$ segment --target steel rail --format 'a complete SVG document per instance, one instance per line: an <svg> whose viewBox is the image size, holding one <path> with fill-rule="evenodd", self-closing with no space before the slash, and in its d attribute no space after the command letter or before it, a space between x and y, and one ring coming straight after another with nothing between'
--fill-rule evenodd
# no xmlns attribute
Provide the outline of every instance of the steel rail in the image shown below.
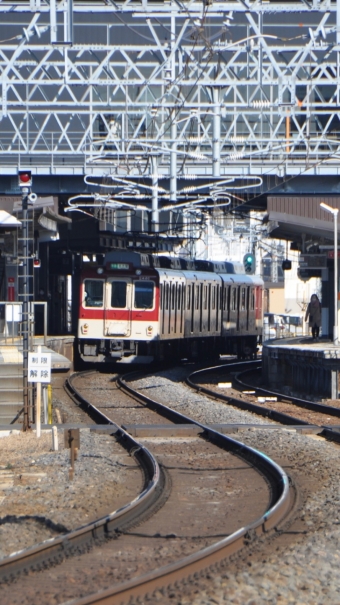
<svg viewBox="0 0 340 605"><path fill-rule="evenodd" d="M186 380L187 384L194 389L207 395L210 397L224 401L233 405L243 410L255 413L258 415L271 419L286 425L308 425L308 423L302 420L281 412L268 408L228 395L221 394L204 386L196 384L193 379L193 377L203 376L206 373L210 373L224 368L232 371L233 366L238 367L251 364L253 365L252 372L255 368L253 367L260 362L256 361L250 361L248 362L240 362L236 363L210 367L195 371Z"/></svg>
<svg viewBox="0 0 340 605"><path fill-rule="evenodd" d="M273 420L285 425L291 425L312 426L308 422L279 411L239 399L237 397L225 395L195 383L192 378L219 371L223 368L230 370L237 366L240 370L235 376L235 380L240 386L250 388L260 393L276 396L285 400L289 400L294 404L311 411L326 414L340 418L340 408L335 407L306 400L301 398L290 396L245 382L240 377L260 369L259 361L250 361L220 366L215 366L195 371L186 379L188 385L196 390L216 399L222 400L239 408ZM320 430L319 435L340 443L340 431L337 427L332 428L327 425L319 425ZM248 366L246 370L241 370L242 365L243 366ZM249 369L249 365L254 366Z"/></svg>
<svg viewBox="0 0 340 605"><path fill-rule="evenodd" d="M247 371L240 373L235 376L235 380L242 386L250 387L259 392L273 396L276 396L281 399L289 400L294 404L302 408L319 413L340 418L340 409L333 406L329 406L319 403L292 396L287 396L281 393L260 387L254 386L241 380L241 375L249 374L254 370L247 370ZM319 435L336 442L340 442L340 433L339 428L328 426L330 425L320 425L321 431Z"/></svg>
<svg viewBox="0 0 340 605"><path fill-rule="evenodd" d="M201 550L174 563L164 566L130 581L125 582L108 589L83 598L68 601L66 605L113 605L126 603L132 598L146 594L199 573L221 562L242 548L255 538L272 529L286 516L291 504L289 482L288 477L282 468L264 454L176 411L167 406L156 401L133 389L126 383L126 379L132 379L141 375L135 372L117 380L121 389L151 409L178 424L192 424L202 428L201 436L214 442L219 446L246 460L256 467L268 479L273 491L271 504L266 513L254 522L212 545Z"/></svg>
<svg viewBox="0 0 340 605"><path fill-rule="evenodd" d="M92 407L93 416L105 424L112 425L112 433L122 446L134 457L141 467L144 473L144 487L141 493L130 502L109 514L83 526L55 538L49 539L37 545L11 554L0 560L0 583L14 578L18 573L31 569L41 569L57 560L61 560L81 550L86 546L91 545L96 540L112 536L120 529L133 522L153 505L158 499L162 490L162 477L158 463L149 450L138 442L124 430L115 424L76 392L72 385L73 376L68 381L70 390L73 398L77 398L78 403L88 409Z"/></svg>

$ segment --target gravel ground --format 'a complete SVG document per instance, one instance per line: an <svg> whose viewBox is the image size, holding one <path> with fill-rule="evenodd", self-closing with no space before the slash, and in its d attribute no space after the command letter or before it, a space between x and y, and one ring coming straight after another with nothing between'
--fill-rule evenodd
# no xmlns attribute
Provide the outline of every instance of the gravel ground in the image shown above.
<svg viewBox="0 0 340 605"><path fill-rule="evenodd" d="M130 383L144 394L159 401L183 414L190 416L203 423L230 423L277 424L276 422L222 403L217 403L205 396L185 386L183 382L188 374L188 367L170 369L169 371L158 373L156 376L146 377L132 383Z"/></svg>
<svg viewBox="0 0 340 605"><path fill-rule="evenodd" d="M209 577L198 581L193 595L192 588L174 590L170 599L162 594L156 594L149 602L179 605L205 605L227 603L231 605L340 605L340 580L337 573L340 559L340 499L338 474L340 447L317 437L305 436L286 429L275 431L247 429L238 435L238 439L263 451L284 467L298 487L300 496L298 521L282 535L268 542L259 540L250 553L242 553L229 562L222 573L211 573ZM7 497L19 508L9 507L12 513L22 515L30 506L35 515L46 515L53 511L52 521L67 527L84 522L84 514L97 516L98 496L101 489L99 469L110 469L113 484L128 501L134 495L124 494L124 483L126 476L122 472L125 463L119 445L113 445L106 435L96 435L82 430L81 445L83 472L76 471L74 482L68 480L68 451L50 452L50 438L43 435L39 444L43 450L37 452L35 435L30 435L35 449L26 451L17 445L23 436L13 435L8 439L0 439L0 467L4 482L6 473L31 473L32 484L20 485L16 480L3 491L1 505L0 538L1 550L9 540L13 540L13 548L24 547L17 544L17 524L4 523ZM264 420L252 414L222 405L180 384L188 368L158 374L138 381L139 388L181 411L206 423L224 422L262 424ZM91 512L71 507L76 498L73 489L81 490L88 489L86 501L91 502L91 494L96 493ZM40 540L41 523L34 523L34 531L28 532L28 540ZM71 421L66 403L60 390L56 395L59 406ZM4 526L12 526L8 534L3 534ZM100 459L84 454L96 454L100 453ZM43 476L37 475L33 480L33 473L47 473ZM50 535L44 526L44 539ZM115 495L114 488L110 498L112 503ZM12 442L15 446L12 450L7 446ZM53 528L47 530L56 536ZM37 489L25 489L34 485ZM48 504L43 508L45 499Z"/></svg>
<svg viewBox="0 0 340 605"><path fill-rule="evenodd" d="M56 536L65 531L76 528L114 511L134 498L142 488L142 476L134 461L110 434L98 434L85 427L80 429L80 447L75 465L73 481L69 479L70 459L70 450L64 447L64 429L58 428L59 451L52 451L52 439L51 430L43 431L38 440L35 431L21 432L16 430L10 431L0 431L0 558L4 556ZM67 397L59 385L60 376L55 385L54 396L54 407L58 409L69 422L93 424L76 406L69 403L67 409ZM131 480L131 471L134 475L134 486Z"/></svg>
<svg viewBox="0 0 340 605"><path fill-rule="evenodd" d="M294 526L281 538L272 541L269 545L261 540L250 556L244 556L243 563L238 559L227 566L227 572L211 577L208 581L202 581L196 595L187 596L174 593L170 602L179 605L202 605L226 603L233 605L316 605L338 605L340 601L340 580L338 574L340 555L340 500L338 471L340 460L340 447L321 438L302 435L287 429L278 432L248 429L241 432L238 439L264 452L284 467L286 471L298 485L300 496L299 522L295 532ZM179 382L183 377L185 370L174 372L162 374L152 378L148 377L134 383L142 391L151 392L155 398L162 397L167 404L205 423L224 422L264 423L264 420L251 414L219 404L182 386ZM157 602L163 602L160 596Z"/></svg>

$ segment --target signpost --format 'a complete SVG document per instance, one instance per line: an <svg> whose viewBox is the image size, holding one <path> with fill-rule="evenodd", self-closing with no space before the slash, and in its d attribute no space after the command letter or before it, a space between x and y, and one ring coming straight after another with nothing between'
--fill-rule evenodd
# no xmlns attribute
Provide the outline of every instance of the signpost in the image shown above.
<svg viewBox="0 0 340 605"><path fill-rule="evenodd" d="M37 392L36 407L36 430L37 438L39 438L41 434L41 383L50 383L51 379L51 353L42 353L40 344L36 353L28 352L28 382L37 383L36 392Z"/></svg>

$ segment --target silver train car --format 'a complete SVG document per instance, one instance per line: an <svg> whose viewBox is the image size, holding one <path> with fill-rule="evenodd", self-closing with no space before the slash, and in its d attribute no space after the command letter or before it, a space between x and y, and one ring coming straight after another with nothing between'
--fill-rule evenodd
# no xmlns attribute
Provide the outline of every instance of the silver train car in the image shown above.
<svg viewBox="0 0 340 605"><path fill-rule="evenodd" d="M255 358L263 327L263 281L257 276L246 275L241 265L230 262L196 261L132 252L113 251L104 254L102 263L84 263L80 281L77 346L80 357L87 362L118 361L128 363L148 363L156 360L179 359L215 359L222 354L236 354L240 359Z"/></svg>

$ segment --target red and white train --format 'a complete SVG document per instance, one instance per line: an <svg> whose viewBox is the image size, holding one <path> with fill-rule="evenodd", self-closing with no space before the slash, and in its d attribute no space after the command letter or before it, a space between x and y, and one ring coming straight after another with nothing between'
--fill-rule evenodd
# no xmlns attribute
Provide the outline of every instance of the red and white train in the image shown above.
<svg viewBox="0 0 340 605"><path fill-rule="evenodd" d="M259 277L246 275L241 265L229 262L192 261L133 252L112 251L103 255L103 264L85 263L81 276L78 333L78 347L81 358L88 362L115 361L145 363L173 358L206 359L216 358L221 354L235 354L240 358L255 358L258 344L262 336L263 316L263 282Z"/></svg>

